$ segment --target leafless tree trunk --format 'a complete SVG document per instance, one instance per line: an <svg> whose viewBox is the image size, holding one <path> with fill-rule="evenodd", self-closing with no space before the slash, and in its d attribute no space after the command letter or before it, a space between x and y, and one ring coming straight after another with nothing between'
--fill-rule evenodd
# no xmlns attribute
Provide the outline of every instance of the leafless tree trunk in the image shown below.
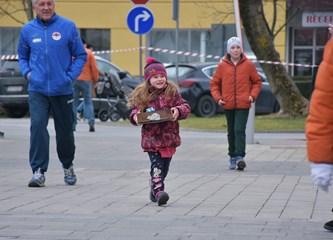
<svg viewBox="0 0 333 240"><path fill-rule="evenodd" d="M239 0L240 12L244 29L250 45L257 58L261 60L281 62L279 54L275 49L274 42L274 33L268 26L263 9L262 0ZM308 114L308 100L304 98L282 64L277 65L271 64L260 64L264 71L268 79L271 88L281 107L280 113L289 115L294 117ZM276 0L273 1L276 5Z"/></svg>

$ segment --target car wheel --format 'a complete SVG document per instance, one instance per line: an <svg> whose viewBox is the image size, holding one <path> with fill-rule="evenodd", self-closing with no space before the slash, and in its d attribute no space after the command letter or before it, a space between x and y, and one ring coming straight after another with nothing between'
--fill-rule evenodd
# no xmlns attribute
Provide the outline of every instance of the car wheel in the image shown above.
<svg viewBox="0 0 333 240"><path fill-rule="evenodd" d="M12 107L10 108L5 108L5 113L7 117L12 118L21 118L25 116L28 111L28 109L26 108L16 107Z"/></svg>
<svg viewBox="0 0 333 240"><path fill-rule="evenodd" d="M101 109L98 113L98 118L103 122L107 121L109 118L108 111L105 109Z"/></svg>
<svg viewBox="0 0 333 240"><path fill-rule="evenodd" d="M198 101L195 111L196 116L201 117L211 117L216 114L216 104L213 99L210 95L203 95Z"/></svg>
<svg viewBox="0 0 333 240"><path fill-rule="evenodd" d="M121 117L120 113L118 111L114 110L112 110L109 115L111 121L118 121Z"/></svg>

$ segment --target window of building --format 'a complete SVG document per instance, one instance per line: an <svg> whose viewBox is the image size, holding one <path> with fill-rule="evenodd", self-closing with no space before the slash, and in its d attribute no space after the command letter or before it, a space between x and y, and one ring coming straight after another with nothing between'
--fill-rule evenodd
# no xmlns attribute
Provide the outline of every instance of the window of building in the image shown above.
<svg viewBox="0 0 333 240"><path fill-rule="evenodd" d="M102 51L102 53L98 53L97 55L102 57L110 61L111 61L111 55L109 51L110 49L111 44L110 39L110 29L80 29L80 36L86 40L87 44L91 45L93 49L93 51Z"/></svg>
<svg viewBox="0 0 333 240"><path fill-rule="evenodd" d="M178 40L178 48L177 50L183 52L183 54L178 54L178 62L207 62L211 61L218 62L226 53L226 43L229 38L236 35L236 29L234 24L215 24L209 29L179 29ZM147 34L147 42L146 46L157 49L176 50L175 38L176 33L174 29L154 29ZM176 54L165 51L167 52L151 50L147 52L147 56L151 56L164 63L176 63ZM243 36L245 53L252 52L247 41L245 34ZM192 54L197 54L197 56L192 56Z"/></svg>
<svg viewBox="0 0 333 240"><path fill-rule="evenodd" d="M319 65L322 59L323 50L330 36L327 28L291 28L292 43L292 47L290 49L290 62L297 64L315 65ZM289 69L292 76L312 76L312 67L294 66L290 66Z"/></svg>

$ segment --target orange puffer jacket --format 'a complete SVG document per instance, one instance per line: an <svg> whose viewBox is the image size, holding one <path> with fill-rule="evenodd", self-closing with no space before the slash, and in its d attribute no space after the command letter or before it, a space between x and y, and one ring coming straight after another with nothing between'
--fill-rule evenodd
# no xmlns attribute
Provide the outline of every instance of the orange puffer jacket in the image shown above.
<svg viewBox="0 0 333 240"><path fill-rule="evenodd" d="M215 101L223 100L226 104L222 107L229 110L234 109L248 109L251 107L251 103L249 100L249 96L252 96L254 100L258 97L261 87L261 79L258 73L254 64L243 54L240 61L235 65L230 59L230 55L226 54L222 62L220 62L211 80L210 84L211 90L211 94Z"/></svg>
<svg viewBox="0 0 333 240"><path fill-rule="evenodd" d="M310 112L306 122L307 152L308 158L310 162L321 163L333 163L333 38L327 43L327 44L324 50L323 59L319 67L316 77L315 88L311 97L309 112Z"/></svg>
<svg viewBox="0 0 333 240"><path fill-rule="evenodd" d="M86 48L86 51L88 55L86 63L79 77L78 76L78 80L89 80L93 82L93 83L97 83L98 81L99 73L97 65L96 60L91 50Z"/></svg>

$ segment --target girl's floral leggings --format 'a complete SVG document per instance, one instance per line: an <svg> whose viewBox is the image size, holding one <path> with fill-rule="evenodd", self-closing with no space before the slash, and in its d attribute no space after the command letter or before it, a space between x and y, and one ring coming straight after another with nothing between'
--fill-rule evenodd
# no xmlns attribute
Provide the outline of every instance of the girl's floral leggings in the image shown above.
<svg viewBox="0 0 333 240"><path fill-rule="evenodd" d="M161 191L164 191L164 179L165 179L167 175L169 170L169 166L172 158L162 158L159 152L148 152L151 164L150 177L151 175L150 183L153 194L154 195Z"/></svg>

